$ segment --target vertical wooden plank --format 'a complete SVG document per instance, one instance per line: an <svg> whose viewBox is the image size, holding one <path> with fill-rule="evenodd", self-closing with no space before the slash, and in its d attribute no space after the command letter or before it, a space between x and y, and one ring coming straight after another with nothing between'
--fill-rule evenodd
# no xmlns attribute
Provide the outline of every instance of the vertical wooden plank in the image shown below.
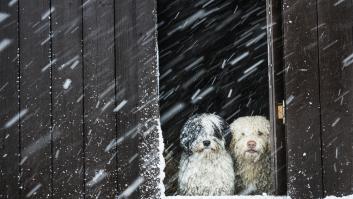
<svg viewBox="0 0 353 199"><path fill-rule="evenodd" d="M55 132L59 135L53 137L53 198L84 198L84 174L83 147L84 143L83 139L83 77L82 50L81 46L82 36L82 12L81 1L73 0L51 0L52 7L56 10L52 14L52 24L53 36L52 40L53 62L52 74L53 96L53 121Z"/></svg>
<svg viewBox="0 0 353 199"><path fill-rule="evenodd" d="M283 44L282 21L282 5L281 1L269 0L266 7L267 15L267 30L268 60L269 69L270 111L270 118L272 134L271 133L272 153L272 162L274 189L274 194L279 195L286 195L286 155L285 130L283 120L278 119L277 105L282 103L284 98L284 89L283 85L284 81L283 56Z"/></svg>
<svg viewBox="0 0 353 199"><path fill-rule="evenodd" d="M21 77L20 82L20 110L26 112L26 114L21 122L21 163L22 168L21 177L21 185L23 189L22 197L29 197L42 198L50 196L51 186L50 179L51 181L51 148L50 115L51 105L50 86L51 84L49 64L49 32L50 28L49 13L49 1L35 0L37 1L20 1L19 6L20 20L19 24L20 36L20 73Z"/></svg>
<svg viewBox="0 0 353 199"><path fill-rule="evenodd" d="M136 6L137 2L134 0L129 1L120 1L115 3L115 18L116 58L116 76L117 94L116 99L118 104L126 102L125 106L117 112L117 132L118 140L122 139L117 146L117 160L118 190L118 194L123 194L127 187L131 185L139 176L138 160L137 156L138 150L138 138L136 135L138 131L138 124L137 111L136 109L138 105L138 74L137 72L139 67L137 60L137 53L138 51L136 43L138 39L136 29L136 17L137 13ZM137 198L139 194L135 190L128 198Z"/></svg>
<svg viewBox="0 0 353 199"><path fill-rule="evenodd" d="M137 33L138 37L137 44L139 50L138 55L139 73L139 88L138 92L139 98L139 119L141 126L140 130L139 159L140 175L144 178L139 188L140 198L153 199L161 198L162 192L161 187L162 179L161 173L164 159L162 155L163 151L163 147L162 134L160 126L159 107L159 87L158 78L159 74L158 67L157 28L157 24L156 1L152 0L146 0L137 4Z"/></svg>
<svg viewBox="0 0 353 199"><path fill-rule="evenodd" d="M15 199L20 198L19 164L20 160L19 154L20 152L19 147L19 122L18 124L19 116L18 83L18 75L19 69L17 53L18 47L18 3L10 3L10 1L0 1L0 12L4 17L0 22L0 46L1 44L0 53L0 115L0 198L13 198Z"/></svg>
<svg viewBox="0 0 353 199"><path fill-rule="evenodd" d="M288 192L291 197L296 198L318 198L322 197L322 179L321 156L320 114L319 84L318 57L318 37L316 29L317 25L317 17L316 0L301 1L293 0L284 0L283 3L284 47L284 52L286 99L286 109L287 155Z"/></svg>
<svg viewBox="0 0 353 199"><path fill-rule="evenodd" d="M84 71L85 98L84 99L84 117L86 141L85 151L86 185L86 198L114 198L116 191L116 153L115 148L110 148L110 144L116 137L114 105L115 99L115 75L114 32L114 4L113 0L87 0L83 5L83 49L85 66Z"/></svg>
<svg viewBox="0 0 353 199"><path fill-rule="evenodd" d="M352 98L353 84L353 70L352 66L353 40L352 28L353 10L352 1L318 1L318 27L316 30L319 36L319 46L320 84L320 92L322 124L323 160L323 179L325 195L334 195L339 196L353 194L353 169L352 165L353 159L353 153L352 149L353 143L353 139L352 135L353 129L352 123L353 119L353 102Z"/></svg>

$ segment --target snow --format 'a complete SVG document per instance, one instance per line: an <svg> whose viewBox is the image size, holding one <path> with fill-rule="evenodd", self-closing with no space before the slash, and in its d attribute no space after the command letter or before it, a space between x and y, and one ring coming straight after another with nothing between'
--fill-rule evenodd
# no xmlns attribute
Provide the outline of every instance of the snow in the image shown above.
<svg viewBox="0 0 353 199"><path fill-rule="evenodd" d="M237 57L231 61L230 62L231 65L234 65L249 55L249 52L244 52L244 53Z"/></svg>
<svg viewBox="0 0 353 199"><path fill-rule="evenodd" d="M292 95L291 95L286 99L285 104L285 105L289 105L293 100L295 97Z"/></svg>
<svg viewBox="0 0 353 199"><path fill-rule="evenodd" d="M28 109L24 109L22 110L10 119L4 126L5 130L7 128L9 128L19 121L19 119L23 117L26 113L27 115Z"/></svg>
<svg viewBox="0 0 353 199"><path fill-rule="evenodd" d="M212 86L205 89L205 90L194 98L194 100L192 100L193 105L194 104L198 102L203 99L214 90L214 86L213 88Z"/></svg>
<svg viewBox="0 0 353 199"><path fill-rule="evenodd" d="M15 4L16 4L18 0L11 0L8 4L9 7L11 7Z"/></svg>
<svg viewBox="0 0 353 199"><path fill-rule="evenodd" d="M144 182L144 178L142 177L137 178L126 190L125 190L116 198L120 199L127 198Z"/></svg>
<svg viewBox="0 0 353 199"><path fill-rule="evenodd" d="M167 121L175 115L185 108L185 104L183 103L178 103L165 113L161 116L161 121L162 123Z"/></svg>
<svg viewBox="0 0 353 199"><path fill-rule="evenodd" d="M23 165L24 163L28 158L27 156L26 156L22 158L19 164L19 165Z"/></svg>
<svg viewBox="0 0 353 199"><path fill-rule="evenodd" d="M57 140L60 136L62 134L61 131L53 130L55 131L49 132L45 135L39 138L24 148L22 154L23 157L29 156L35 153L41 149L48 145L53 141Z"/></svg>
<svg viewBox="0 0 353 199"><path fill-rule="evenodd" d="M346 0L339 0L333 4L335 5L333 6L337 6L345 1Z"/></svg>
<svg viewBox="0 0 353 199"><path fill-rule="evenodd" d="M163 198L165 199L290 199L290 197L288 196L270 196L256 195L253 195L249 196L209 196L169 196ZM353 199L353 195L350 195L346 196L339 197L333 196L328 196L324 198L326 199Z"/></svg>
<svg viewBox="0 0 353 199"><path fill-rule="evenodd" d="M286 196L271 196L254 195L250 196L170 196L164 198L166 199L290 199L290 197Z"/></svg>
<svg viewBox="0 0 353 199"><path fill-rule="evenodd" d="M109 173L105 172L106 171L102 169L97 172L96 173L94 177L88 182L85 184L89 187L92 187L103 180L104 180L104 179L108 174Z"/></svg>
<svg viewBox="0 0 353 199"><path fill-rule="evenodd" d="M76 59L70 67L70 69L74 69L80 62L77 60Z"/></svg>
<svg viewBox="0 0 353 199"><path fill-rule="evenodd" d="M246 44L247 47L259 41L264 37L266 36L266 35L265 31L264 33L262 33L253 39L251 40L247 43Z"/></svg>
<svg viewBox="0 0 353 199"><path fill-rule="evenodd" d="M53 7L49 9L44 13L42 14L41 19L42 20L44 20L50 16L50 14L54 12L55 10L55 8Z"/></svg>
<svg viewBox="0 0 353 199"><path fill-rule="evenodd" d="M114 108L113 112L117 112L121 110L127 103L128 101L127 100L123 100L123 101L119 103L120 104L116 106L118 107Z"/></svg>
<svg viewBox="0 0 353 199"><path fill-rule="evenodd" d="M72 80L70 79L66 79L63 85L63 87L65 90L69 88L72 82Z"/></svg>
<svg viewBox="0 0 353 199"><path fill-rule="evenodd" d="M109 106L113 105L114 101L113 97L111 100L105 103L101 110L101 112L104 112Z"/></svg>
<svg viewBox="0 0 353 199"><path fill-rule="evenodd" d="M51 65L56 63L57 59L54 59L52 60L46 65L41 69L41 72L45 72Z"/></svg>
<svg viewBox="0 0 353 199"><path fill-rule="evenodd" d="M233 89L230 89L228 94L227 98L229 98L233 95L232 94Z"/></svg>
<svg viewBox="0 0 353 199"><path fill-rule="evenodd" d="M10 16L9 14L2 12L0 12L0 23L5 20Z"/></svg>
<svg viewBox="0 0 353 199"><path fill-rule="evenodd" d="M336 117L336 120L330 125L333 127L335 127L341 119L339 116L337 119Z"/></svg>
<svg viewBox="0 0 353 199"><path fill-rule="evenodd" d="M204 58L202 55L201 57L197 59L189 65L184 68L184 70L189 70L195 66L201 63L204 59Z"/></svg>
<svg viewBox="0 0 353 199"><path fill-rule="evenodd" d="M257 69L257 65L258 66L264 62L264 60L261 60L257 62L251 66L242 73L246 74L254 71Z"/></svg>
<svg viewBox="0 0 353 199"><path fill-rule="evenodd" d="M349 195L347 196L338 197L334 196L328 196L324 198L326 199L339 199L337 198L342 199L353 199L353 195Z"/></svg>
<svg viewBox="0 0 353 199"><path fill-rule="evenodd" d="M26 194L26 198L28 198L34 195L42 186L42 184L37 184L33 189Z"/></svg>
<svg viewBox="0 0 353 199"><path fill-rule="evenodd" d="M7 38L4 38L0 43L0 52L1 52L11 44L12 40Z"/></svg>
<svg viewBox="0 0 353 199"><path fill-rule="evenodd" d="M73 63L74 63L74 64L71 64L74 65L76 65L80 62L77 60L81 57L78 55L74 56L74 57L70 59L59 67L59 70L65 69L64 68L72 63ZM78 62L77 63L77 64L76 64L75 63Z"/></svg>
<svg viewBox="0 0 353 199"><path fill-rule="evenodd" d="M352 64L353 62L353 54L351 54L343 60L343 68L348 66Z"/></svg>
<svg viewBox="0 0 353 199"><path fill-rule="evenodd" d="M164 170L166 166L165 162L165 158L163 156L164 148L165 148L162 131L160 122L159 120L157 121L158 127L157 125L158 130L159 142L159 149L158 147L159 155L159 160L160 160L159 164L160 172L159 177L158 175L160 181L159 183L159 187L158 187L161 193L161 197L165 197L165 187L164 182L163 182L165 178L165 174Z"/></svg>
<svg viewBox="0 0 353 199"><path fill-rule="evenodd" d="M230 109L230 107L235 107L233 112L225 115L229 119L235 117L240 111L238 100L243 100L247 106L254 101L255 97L245 95L235 87L218 84L219 79L226 78L225 73L230 74L231 70L238 68L243 72L241 77L235 76L233 80L240 82L260 71L262 66L266 65L266 61L259 56L254 58L252 50L247 48L238 50L234 48L229 48L231 52L226 57L221 53L217 55L220 62L211 62L209 56L213 55L199 55L186 59L187 49L180 49L181 54L177 54L172 60L168 62L177 65L184 61L185 65L179 65L180 68L174 67L166 68L160 79L166 78L173 79L186 73L193 74L187 80L180 83L172 88L165 89L169 95L167 97L190 91L191 95L187 95L183 101L178 101L174 103L162 114L161 118L153 118L147 121L147 123L152 121L153 125L143 124L127 132L121 137L113 140L104 148L107 153L113 151L116 146L135 133L140 133L145 137L153 133L153 129L158 132L158 154L155 150L147 160L159 160L152 163L160 168L158 176L151 176L159 179L158 188L163 198L174 199L197 199L201 198L210 199L245 199L252 198L256 199L285 198L290 198L287 196L222 196L216 197L212 196L206 197L164 196L165 190L163 181L165 177L164 169L166 165L163 155L165 149L164 146L161 124L170 121L175 116L188 109L190 104L196 106L210 103L205 101L216 92L220 93L224 90L227 101L222 102L218 102L222 110ZM188 16L179 12L174 17L176 21L179 16L185 18L177 24L176 28L168 33L168 35L185 30L191 30L196 32L198 27L205 26L205 32L211 30L218 33L232 30L223 30L228 26L236 29L238 25L230 23L237 18L239 13L245 14L242 18L241 25L253 13L258 11L258 8L251 10L246 14L247 10L242 10L238 11L238 6L234 9L234 14L225 19L220 23L216 21L217 17L206 17L220 9L219 6L207 12L207 7L218 2L214 0L210 0L205 2L201 9ZM42 136L27 146L24 146L19 164L22 165L29 159L31 155L37 152L60 136L61 132L55 131ZM228 43L239 48L259 45L266 36L266 32L256 33L253 31L260 28L256 22L251 25L255 28L243 33L239 38ZM112 111L108 108L114 104L114 99L104 101L103 98L113 93L116 86L116 82L112 82L101 94L97 93L100 101L97 102L97 108L103 104L102 112L108 109L110 113ZM66 63L62 64L57 70L75 69L80 63L80 55L74 55L65 59ZM128 197L147 179L143 177L139 177L124 191L117 198L124 198ZM92 187L104 180L108 174L106 170L100 168L92 179L88 179L87 186ZM29 109L24 109L7 121L3 128L10 128L18 122L28 113ZM8 38L3 38L0 42L0 52L4 51L13 41ZM42 186L42 184L34 184L32 189L28 193L24 193L26 197L32 197ZM129 101L124 98L113 110L113 112L120 112L126 105ZM146 109L150 109L150 103L155 103L157 95L150 99L137 110ZM349 66L353 63L353 53L343 60L343 68ZM55 8L50 8L41 15L40 20L47 20L51 13L55 11ZM69 89L72 84L72 79L65 79L62 85L63 89ZM184 45L193 49L197 49L205 40L201 40L189 47L186 40ZM44 72L51 68L52 65L56 63L57 59L53 59L50 63L46 64L41 71ZM6 13L0 12L0 23L4 22L10 15ZM156 60L157 64L155 68L159 67L159 53L157 43L156 48L157 57L150 58ZM344 97L350 91L346 91L334 101L343 101ZM214 67L219 69L220 65L223 72L211 74ZM129 164L136 158L140 158L138 154L134 154L129 160ZM334 128L341 119L339 117L330 125ZM10 7L15 5L19 0L11 0L8 4ZM286 104L290 104L295 97L291 95L286 101ZM139 127L145 125L149 128L141 133ZM210 84L204 84L199 79L209 79ZM56 150L54 156L56 160L59 156L60 150ZM117 156L117 152L114 152L108 164ZM343 0L336 0L335 7L345 1ZM50 34L41 44L47 43L51 37ZM74 31L79 29L73 25L67 32L70 30ZM86 6L91 0L86 0L82 6ZM0 92L4 89L8 83L0 87ZM338 42L336 40L327 46L329 47ZM82 94L77 100L79 103L83 98ZM336 148L336 158L339 154L339 148ZM37 29L42 31L48 24ZM197 34L189 36L192 39L196 38ZM251 62L242 65L243 62L249 62L247 58L251 59ZM34 26L42 26L38 21ZM353 198L353 196L346 196L340 198ZM173 148L173 145L168 145L167 148ZM329 196L328 199L332 199L337 197ZM207 64L215 66L207 68ZM207 38L211 41L215 38ZM5 139L11 135L7 134ZM301 69L304 72L308 69ZM62 150L63 155L66 150ZM303 156L308 155L303 152ZM149 168L154 166L147 165ZM168 21L164 24L170 24ZM178 74L181 71L186 72ZM6 157L7 153L2 155ZM171 53L175 52L171 49ZM187 116L183 115L183 119Z"/></svg>

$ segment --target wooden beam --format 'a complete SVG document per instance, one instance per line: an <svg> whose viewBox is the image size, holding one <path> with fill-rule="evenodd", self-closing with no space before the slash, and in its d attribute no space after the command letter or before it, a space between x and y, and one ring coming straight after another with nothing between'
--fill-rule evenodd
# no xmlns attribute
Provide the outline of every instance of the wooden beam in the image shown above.
<svg viewBox="0 0 353 199"><path fill-rule="evenodd" d="M19 56L20 62L20 110L27 112L21 121L20 131L21 135L21 186L23 187L21 197L30 197L35 196L39 198L49 197L51 190L51 132L51 95L50 90L51 86L50 65L50 10L49 1L34 0L36 1L20 1L19 6L20 20L19 24L20 46L20 52Z"/></svg>
<svg viewBox="0 0 353 199"><path fill-rule="evenodd" d="M315 30L319 36L319 50L320 82L321 121L323 148L323 184L325 195L334 195L339 196L352 194L353 182L353 169L352 165L353 161L353 153L352 149L353 143L353 139L352 135L353 129L352 123L353 119L353 100L352 96L353 88L353 67L352 63L353 43L353 33L352 29L353 9L352 1L318 1L318 25Z"/></svg>
<svg viewBox="0 0 353 199"><path fill-rule="evenodd" d="M321 139L320 122L319 68L318 37L316 29L317 25L317 17L316 0L301 1L293 0L283 0L283 6L284 54L286 102L286 122L287 160L287 172L288 194L294 198L321 198L323 194L322 187Z"/></svg>
<svg viewBox="0 0 353 199"><path fill-rule="evenodd" d="M138 74L139 67L141 67L138 63L137 55L139 51L137 44L138 37L137 32L137 26L136 22L138 13L137 12L136 7L139 2L135 0L129 1L120 1L119 3L115 3L115 39L116 49L115 53L116 63L116 104L126 103L117 113L117 138L121 140L117 146L117 165L118 185L117 190L119 195L124 194L124 191L139 177L138 156L138 138L137 134L139 129L138 112L137 113L138 101L138 87L139 83ZM134 189L127 197L132 198L138 198L138 189Z"/></svg>
<svg viewBox="0 0 353 199"><path fill-rule="evenodd" d="M13 4L8 1L0 1L0 12L8 16L0 22L0 42L3 47L0 50L0 112L0 191L0 198L20 198L20 182L18 177L20 169L19 165L20 159L20 140L19 125L18 121L20 120L19 113L19 101L18 97L19 93L19 75L18 44L18 3Z"/></svg>
<svg viewBox="0 0 353 199"><path fill-rule="evenodd" d="M137 44L139 51L138 55L139 73L139 89L138 93L139 97L139 120L141 125L140 132L139 152L140 158L139 160L140 174L143 178L143 183L139 186L140 197L145 199L154 198L156 199L161 198L162 192L160 183L162 183L160 174L164 159L162 156L163 150L160 145L162 144L162 133L160 128L159 107L159 84L158 80L159 70L157 63L158 63L157 34L157 18L156 1L152 0L146 0L138 4L136 8L138 14L137 19L137 31L138 37Z"/></svg>
<svg viewBox="0 0 353 199"><path fill-rule="evenodd" d="M52 31L53 36L52 41L53 64L52 71L52 81L53 121L54 131L58 135L53 137L53 198L84 198L84 185L85 187L84 174L85 170L84 165L84 149L83 116L83 107L84 97L82 49L82 2L77 0L51 0L52 7L56 9L52 14Z"/></svg>
<svg viewBox="0 0 353 199"><path fill-rule="evenodd" d="M108 146L116 140L116 119L113 111L116 106L115 101L115 80L114 27L114 0L91 0L84 3L83 10L83 45L84 67L84 79L85 91L84 104L85 160L86 198L114 198L116 194L117 183L116 166L116 154L115 147L111 148Z"/></svg>
<svg viewBox="0 0 353 199"><path fill-rule="evenodd" d="M285 133L283 113L281 120L278 110L278 104L283 103L284 95L284 79L283 56L283 44L282 21L282 5L281 1L269 0L266 5L267 19L267 33L269 76L269 88L270 92L269 96L270 108L271 135L272 151L272 162L274 191L273 193L277 195L286 195L286 154Z"/></svg>

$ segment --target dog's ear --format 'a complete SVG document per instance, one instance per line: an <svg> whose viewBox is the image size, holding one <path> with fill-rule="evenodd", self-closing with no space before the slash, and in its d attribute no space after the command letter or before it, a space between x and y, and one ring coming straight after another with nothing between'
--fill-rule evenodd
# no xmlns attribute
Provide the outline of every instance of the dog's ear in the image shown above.
<svg viewBox="0 0 353 199"><path fill-rule="evenodd" d="M192 144L196 139L196 137L201 130L201 126L198 124L197 119L199 116L200 115L195 115L193 116L187 120L183 127L181 131L180 138L180 144L184 152L188 153L189 155L192 154L191 146Z"/></svg>
<svg viewBox="0 0 353 199"><path fill-rule="evenodd" d="M225 142L225 147L227 148L229 145L232 138L232 133L231 133L229 124L223 119L221 117L217 116L217 117L219 120L218 124L213 123L214 131L215 131L215 135L220 139L224 138Z"/></svg>
<svg viewBox="0 0 353 199"><path fill-rule="evenodd" d="M187 128L184 127L186 126L184 126L181 132L180 137L180 145L183 151L189 154L191 154L191 143L192 143L190 139L188 137L189 132Z"/></svg>
<svg viewBox="0 0 353 199"><path fill-rule="evenodd" d="M231 130L229 124L225 121L223 121L222 124L222 128L223 136L225 140L225 147L228 148L232 139L232 135Z"/></svg>
<svg viewBox="0 0 353 199"><path fill-rule="evenodd" d="M232 126L231 128L230 126L229 131L231 135L231 140L229 145L229 149L233 152L235 147L236 142L235 138L236 138L235 132L233 132Z"/></svg>

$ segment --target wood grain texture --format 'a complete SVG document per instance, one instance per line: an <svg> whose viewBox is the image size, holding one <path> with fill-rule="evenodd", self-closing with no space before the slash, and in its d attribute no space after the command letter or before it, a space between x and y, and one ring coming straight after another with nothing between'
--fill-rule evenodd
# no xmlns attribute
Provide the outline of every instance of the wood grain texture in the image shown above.
<svg viewBox="0 0 353 199"><path fill-rule="evenodd" d="M116 138L115 114L112 110L116 107L115 100L115 75L114 32L114 0L91 0L84 3L83 10L83 31L84 81L85 88L84 107L85 140L86 198L94 198L98 197L105 198L113 198L116 194L117 181L116 170L116 152L114 147L111 149L107 148ZM103 179L101 180L93 180L99 176Z"/></svg>
<svg viewBox="0 0 353 199"><path fill-rule="evenodd" d="M137 34L138 35L137 44L139 50L138 54L138 59L139 69L138 73L139 87L138 91L139 99L139 119L141 126L140 131L139 154L139 162L140 174L144 179L139 188L140 198L153 199L161 198L161 194L160 185L161 181L160 170L164 160L161 155L162 153L160 144L162 143L162 137L159 119L159 88L158 77L159 73L158 69L157 42L157 23L156 2L153 0L147 0L136 5L137 14Z"/></svg>
<svg viewBox="0 0 353 199"><path fill-rule="evenodd" d="M53 198L84 198L84 178L84 150L83 150L85 134L83 132L83 73L82 50L82 12L81 1L71 0L52 0L52 6L56 9L52 14L52 28L53 32L52 45L53 59L52 78L53 91L52 95L53 105L53 117L54 131L57 136L53 136Z"/></svg>
<svg viewBox="0 0 353 199"><path fill-rule="evenodd" d="M353 35L352 28L353 10L352 1L330 2L332 1L318 1L318 27L316 30L319 36L319 49L320 81L321 121L323 148L323 184L325 195L334 195L339 196L352 194L353 183L352 179L353 175L353 153L352 149L353 143L353 139L352 135L353 129L352 123L353 119L353 100L352 96L353 88L353 70L350 56L353 54Z"/></svg>
<svg viewBox="0 0 353 199"><path fill-rule="evenodd" d="M137 35L136 19L137 13L136 7L137 1L132 0L130 1L124 1L115 4L115 24L116 62L116 96L117 104L123 103L124 99L127 103L117 114L117 132L118 140L121 140L117 146L117 165L118 185L117 190L119 194L122 194L128 186L132 184L139 176L138 159L138 138L137 134L139 128L137 108L138 104L138 73L137 73L139 66L137 58L138 49L136 43L138 38ZM138 198L138 193L136 189L129 197L130 198Z"/></svg>
<svg viewBox="0 0 353 199"><path fill-rule="evenodd" d="M0 42L9 41L10 43L0 51L0 110L0 171L0 198L13 198L15 199L20 198L20 192L19 169L20 155L19 142L20 138L19 127L19 123L16 122L11 125L8 124L13 119L18 121L19 105L18 93L19 86L18 82L19 72L19 67L17 54L18 50L18 3L9 5L9 1L0 1L0 12L7 14L7 18L0 22Z"/></svg>
<svg viewBox="0 0 353 199"><path fill-rule="evenodd" d="M50 87L51 83L50 72L50 68L44 68L50 64L49 39L50 24L49 17L50 7L48 1L43 1L38 0L34 1L20 1L19 6L20 20L19 24L20 46L20 106L20 111L27 111L21 122L21 168L21 184L23 191L22 197L44 198L49 196L51 191L51 137L50 126L51 104Z"/></svg>
<svg viewBox="0 0 353 199"><path fill-rule="evenodd" d="M267 35L269 76L270 104L270 119L272 132L271 136L272 150L272 155L273 183L274 181L273 193L277 195L286 195L286 157L285 128L282 120L278 119L277 109L277 105L283 102L284 96L284 79L283 56L283 41L281 1L271 0L267 2Z"/></svg>
<svg viewBox="0 0 353 199"><path fill-rule="evenodd" d="M291 0L283 0L284 59L285 71L286 102L287 162L287 172L288 194L294 198L318 198L322 197L322 176L321 153L320 111L319 75L318 50L318 37L316 29L317 25L317 17L316 0L303 1Z"/></svg>

